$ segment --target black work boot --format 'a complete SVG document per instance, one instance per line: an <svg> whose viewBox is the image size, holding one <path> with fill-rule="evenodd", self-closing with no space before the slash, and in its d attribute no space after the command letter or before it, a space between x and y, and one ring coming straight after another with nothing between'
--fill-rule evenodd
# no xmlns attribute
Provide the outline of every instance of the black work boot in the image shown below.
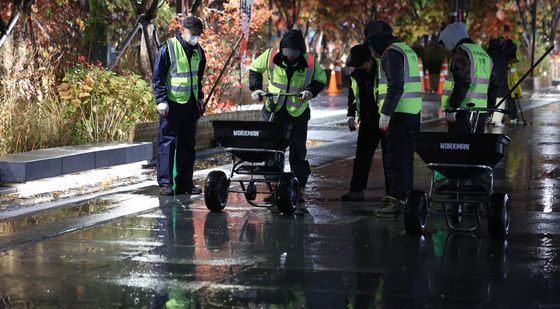
<svg viewBox="0 0 560 309"><path fill-rule="evenodd" d="M159 193L161 195L173 195L174 193L172 187L168 186L162 186L161 188L160 186Z"/></svg>
<svg viewBox="0 0 560 309"><path fill-rule="evenodd" d="M187 194L188 193L192 195L198 195L202 193L202 189L199 188L195 186L194 186L189 190L187 190Z"/></svg>
<svg viewBox="0 0 560 309"><path fill-rule="evenodd" d="M374 212L376 216L386 218L390 218L397 217L401 214L404 207L404 201L398 199L390 196L384 196L382 200L383 206Z"/></svg>
<svg viewBox="0 0 560 309"><path fill-rule="evenodd" d="M298 198L298 202L301 203L305 203L306 201L305 197L304 196L304 190L305 186L301 186L299 187Z"/></svg>
<svg viewBox="0 0 560 309"><path fill-rule="evenodd" d="M342 200L345 201L364 201L365 197L365 195L363 191L356 192L352 191L349 191L349 192L341 197Z"/></svg>

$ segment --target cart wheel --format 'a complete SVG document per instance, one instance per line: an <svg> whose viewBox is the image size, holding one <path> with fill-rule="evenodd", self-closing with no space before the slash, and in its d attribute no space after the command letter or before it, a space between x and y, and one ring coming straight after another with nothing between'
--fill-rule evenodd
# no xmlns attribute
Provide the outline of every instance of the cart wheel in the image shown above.
<svg viewBox="0 0 560 309"><path fill-rule="evenodd" d="M208 175L205 182L205 188L204 193L205 201L207 208L211 211L219 212L223 210L227 203L229 185L229 181L225 173L221 171L211 171Z"/></svg>
<svg viewBox="0 0 560 309"><path fill-rule="evenodd" d="M405 231L409 234L419 236L423 234L424 228L426 223L428 212L427 197L425 192L420 190L415 190L413 189L408 192L405 202L403 220L404 218L404 225Z"/></svg>
<svg viewBox="0 0 560 309"><path fill-rule="evenodd" d="M255 199L257 194L257 190L256 186L254 182L249 182L245 193L244 194L247 200L250 201L256 200Z"/></svg>
<svg viewBox="0 0 560 309"><path fill-rule="evenodd" d="M297 205L299 196L298 187L298 181L293 173L282 173L280 177L279 183L277 189L277 206L279 211L283 214L292 214L295 212Z"/></svg>
<svg viewBox="0 0 560 309"><path fill-rule="evenodd" d="M503 193L492 193L490 197L490 201L487 212L488 228L490 236L497 239L502 239L506 237L508 233L509 228L510 216L510 207L509 198L507 194Z"/></svg>

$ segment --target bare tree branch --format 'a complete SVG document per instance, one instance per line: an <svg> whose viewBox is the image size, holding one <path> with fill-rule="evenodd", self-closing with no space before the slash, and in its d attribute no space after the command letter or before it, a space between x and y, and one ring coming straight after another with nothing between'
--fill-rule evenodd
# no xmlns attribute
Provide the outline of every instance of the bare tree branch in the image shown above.
<svg viewBox="0 0 560 309"><path fill-rule="evenodd" d="M291 27L289 19L290 19L289 11L288 9L282 0L274 0L274 3L276 7L277 7L282 19L285 21L286 21L288 27Z"/></svg>
<svg viewBox="0 0 560 309"><path fill-rule="evenodd" d="M198 11L201 5L202 5L202 1L200 0L195 0L191 7L190 11L189 11L192 15L197 16L199 15Z"/></svg>
<svg viewBox="0 0 560 309"><path fill-rule="evenodd" d="M517 11L518 11L521 20L522 28L525 30L522 32L522 36L527 46L531 46L531 40L529 36L530 30L528 27L527 22L525 15L526 11L528 7L527 1L523 1L523 3L519 2L522 0L516 0Z"/></svg>
<svg viewBox="0 0 560 309"><path fill-rule="evenodd" d="M9 22L8 22L4 32L3 33L0 37L0 48L10 34L15 25L18 21L20 17L21 4L22 4L20 0L14 0L13 2L13 6L12 11Z"/></svg>

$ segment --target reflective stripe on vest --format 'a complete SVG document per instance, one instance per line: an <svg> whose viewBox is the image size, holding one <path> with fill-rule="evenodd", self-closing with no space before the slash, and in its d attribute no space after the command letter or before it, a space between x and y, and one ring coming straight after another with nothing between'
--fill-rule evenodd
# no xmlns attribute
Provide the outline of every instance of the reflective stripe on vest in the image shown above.
<svg viewBox="0 0 560 309"><path fill-rule="evenodd" d="M199 46L193 52L190 62L180 42L176 38L172 38L167 41L168 51L171 63L167 78L168 89L167 90L168 98L172 101L182 104L188 103L192 92L194 94L195 98L198 102L198 73L202 52Z"/></svg>
<svg viewBox="0 0 560 309"><path fill-rule="evenodd" d="M278 51L276 48L270 49L268 61L269 65L269 82L268 91L272 93L299 93L308 87L312 80L315 61L313 56L309 53L304 54L304 56L307 60L307 68L303 73L299 70L294 72L290 81L290 85L288 85L288 80L286 70L274 64L274 58ZM288 97L280 99L276 107L277 112L285 103L287 110L291 116L296 117L300 116L307 108L309 103L308 101L302 102L296 97ZM271 111L267 101L265 104L266 111Z"/></svg>
<svg viewBox="0 0 560 309"><path fill-rule="evenodd" d="M354 77L351 77L351 89L353 93L354 97L354 101L351 103L356 105L356 116L359 120L360 116L360 99L359 88L357 83Z"/></svg>
<svg viewBox="0 0 560 309"><path fill-rule="evenodd" d="M418 114L422 109L421 86L420 69L419 71L418 57L412 49L403 42L398 42L390 45L386 50L393 49L401 53L404 59L404 86L403 93L399 100L396 108L394 112L413 114ZM382 109L388 89L387 80L385 72L381 70L381 65L380 68L380 78L378 90L378 106L380 114Z"/></svg>
<svg viewBox="0 0 560 309"><path fill-rule="evenodd" d="M458 46L467 52L470 62L470 79L471 83L466 95L459 107L466 107L468 103L474 103L475 107L483 108L487 107L487 95L492 67L492 61L488 54L479 46L475 44L466 43ZM441 100L441 109L446 111L449 107L449 98L454 87L454 81L452 73L448 75L444 83L444 91ZM452 67L452 62L450 62L450 72Z"/></svg>

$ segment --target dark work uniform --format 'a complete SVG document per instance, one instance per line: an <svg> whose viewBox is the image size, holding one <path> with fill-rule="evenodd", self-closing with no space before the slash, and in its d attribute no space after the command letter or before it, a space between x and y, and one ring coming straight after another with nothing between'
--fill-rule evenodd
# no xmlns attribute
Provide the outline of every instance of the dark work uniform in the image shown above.
<svg viewBox="0 0 560 309"><path fill-rule="evenodd" d="M292 123L293 127L291 132L289 150L289 160L291 169L298 180L300 187L305 187L311 172L311 167L306 157L307 153L306 143L307 139L308 123L310 116L310 108L308 107L300 116L296 117L291 116L286 107L286 96L279 99L285 102L278 102L283 106L274 114L274 121ZM291 64L287 64L284 57L281 52L278 52L273 59L274 64L285 69L289 86L293 76L296 71L307 69L308 65L307 60L302 56L306 51L305 42L301 36L288 32L283 38L280 44L280 51L285 47L301 50L302 54ZM263 74L249 69L249 87L251 91L263 89ZM312 79L310 83L305 89L311 92L315 98L325 87L325 83ZM263 120L268 121L270 115L263 106L262 112L263 116Z"/></svg>
<svg viewBox="0 0 560 309"><path fill-rule="evenodd" d="M454 82L454 86L449 99L449 106L453 108L459 108L462 102L465 98L471 84L470 70L471 64L468 54L462 49L458 47L462 44L469 43L474 43L471 39L465 38L457 43L456 47L452 52L452 56L450 72L453 76ZM470 133L472 128L468 111L460 111L456 113L456 122L448 122L448 132L461 133ZM494 107L498 93L499 83L499 73L500 65L493 67L491 73L488 91L488 108ZM475 128L475 133L484 133L486 118L486 114L481 113Z"/></svg>
<svg viewBox="0 0 560 309"><path fill-rule="evenodd" d="M167 77L171 62L169 56L167 44L163 44L159 51L154 65L153 84L156 103L167 102L169 106L168 117L160 117L157 141L157 180L160 187L169 186L174 186L175 192L181 193L190 191L194 186L192 181L195 156L195 141L197 122L200 117L200 114L195 96L191 95L189 101L185 104L179 104L169 100L167 93ZM192 46L186 43L180 35L176 35L190 61L195 48L200 48L201 54L201 59L198 71L198 89L199 99L204 97L202 90L202 80L206 63L204 51L198 45Z"/></svg>
<svg viewBox="0 0 560 309"><path fill-rule="evenodd" d="M386 195L396 198L400 200L404 200L408 191L413 188L414 171L413 167L414 153L414 147L412 133L420 131L420 113L416 114L411 114L399 112L394 112L404 91L404 56L399 52L393 49L388 49L382 56L382 67L386 74L388 88L384 103L381 111L384 115L391 116L390 122L387 130L382 136L382 143L383 161L385 172ZM387 40L384 50L392 43L397 40Z"/></svg>
<svg viewBox="0 0 560 309"><path fill-rule="evenodd" d="M353 166L353 172L350 187L350 192L361 192L367 187L367 183L373 157L382 135L378 129L379 123L379 114L374 91L374 86L378 77L378 66L374 59L372 67L372 72L368 72L364 69L355 69L352 75L358 86L359 91L360 111L360 125L358 131L356 154ZM350 90L348 96L348 117L354 117L356 112L357 107L353 103L355 99L354 93Z"/></svg>

